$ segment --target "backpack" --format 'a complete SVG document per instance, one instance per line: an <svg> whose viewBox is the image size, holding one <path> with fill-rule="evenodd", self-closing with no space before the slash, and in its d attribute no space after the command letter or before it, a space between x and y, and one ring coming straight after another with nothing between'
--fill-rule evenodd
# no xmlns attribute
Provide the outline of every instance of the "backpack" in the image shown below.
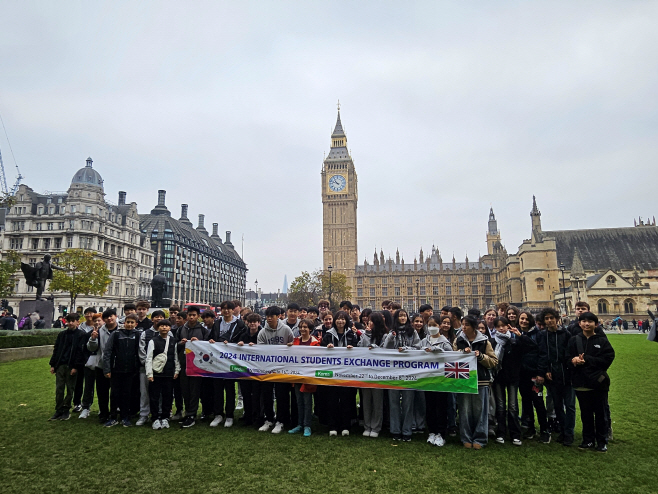
<svg viewBox="0 0 658 494"><path fill-rule="evenodd" d="M20 329L23 329L29 319L29 316L24 316L20 321L18 325L19 330Z"/></svg>

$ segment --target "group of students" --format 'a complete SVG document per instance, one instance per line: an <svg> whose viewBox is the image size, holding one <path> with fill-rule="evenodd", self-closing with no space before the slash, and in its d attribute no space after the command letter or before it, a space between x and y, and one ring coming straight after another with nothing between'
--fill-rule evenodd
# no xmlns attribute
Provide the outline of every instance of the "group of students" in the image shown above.
<svg viewBox="0 0 658 494"><path fill-rule="evenodd" d="M108 428L120 423L129 428L135 416L139 427L151 420L153 429L170 428L170 420L180 420L183 428L193 427L198 419L210 421L210 427L233 427L235 410L243 407L242 423L264 432L311 435L312 417L328 427L330 436L347 435L358 424L363 424L363 437L377 437L386 426L394 440L410 441L413 433L428 432L427 443L441 447L449 436L459 436L465 448L480 449L488 444L489 435L502 445L509 438L514 446L536 436L535 413L539 424L539 439L544 443L551 443L551 433L558 433L558 442L570 447L574 441L576 396L579 403L583 428L580 448L605 452L612 432L607 395L611 383L607 371L616 355L597 319L584 301L576 303L577 320L562 328L557 311L547 307L535 318L531 312L503 304L482 314L473 308L466 316L459 307L444 307L437 316L430 305L423 305L411 316L397 304L387 301L375 312L344 302L334 314L325 299L315 307L303 308L292 302L285 311L273 306L266 309L264 322L259 314L241 308L240 301L225 301L220 305L221 315L191 307L186 312L172 305L169 319L158 309L148 318L149 303L142 300L124 307L127 316L119 322L114 308L98 314L93 307L85 310L82 324L77 313L66 316L67 329L58 336L50 363L52 373L56 375L56 411L50 420L68 420L72 401L79 418L88 419L96 388L100 422ZM297 345L354 348L385 348L405 352L410 351L474 353L477 360L478 394L324 386L187 376L184 344L194 340L242 345ZM521 397L521 413L519 417L518 393Z"/></svg>

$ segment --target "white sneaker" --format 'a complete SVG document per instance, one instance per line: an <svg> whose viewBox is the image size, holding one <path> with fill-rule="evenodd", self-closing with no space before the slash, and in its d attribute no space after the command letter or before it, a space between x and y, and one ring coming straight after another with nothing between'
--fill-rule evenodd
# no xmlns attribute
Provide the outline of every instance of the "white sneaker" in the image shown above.
<svg viewBox="0 0 658 494"><path fill-rule="evenodd" d="M522 445L522 441L519 439L513 439L513 445L517 446L521 446Z"/></svg>
<svg viewBox="0 0 658 494"><path fill-rule="evenodd" d="M371 433L371 431L367 430L366 429L363 433L363 436L366 437L370 437Z"/></svg>
<svg viewBox="0 0 658 494"><path fill-rule="evenodd" d="M432 433L430 433L428 438L426 442L433 445L435 440L436 434Z"/></svg>
<svg viewBox="0 0 658 494"><path fill-rule="evenodd" d="M497 437L495 441L500 444L504 444L505 441L503 437Z"/></svg>
<svg viewBox="0 0 658 494"><path fill-rule="evenodd" d="M163 429L167 428L166 429L170 428L168 419L162 419L161 422L161 428Z"/></svg>
<svg viewBox="0 0 658 494"><path fill-rule="evenodd" d="M233 419L231 418L227 418L224 425L225 428L229 428L232 427L233 423Z"/></svg>
<svg viewBox="0 0 658 494"><path fill-rule="evenodd" d="M235 409L238 410L242 410L244 407L243 403L243 399L238 399L238 401Z"/></svg>
<svg viewBox="0 0 658 494"><path fill-rule="evenodd" d="M349 436L349 430L343 430L342 432L342 436Z"/></svg>
<svg viewBox="0 0 658 494"><path fill-rule="evenodd" d="M157 419L153 422L152 428L155 430L158 430L162 428L161 420Z"/></svg>
<svg viewBox="0 0 658 494"><path fill-rule="evenodd" d="M79 419L86 419L88 418L90 414L90 410L88 409L83 409L79 416Z"/></svg>
<svg viewBox="0 0 658 494"><path fill-rule="evenodd" d="M140 416L135 425L138 426L142 426L147 423L148 419L148 417L146 416Z"/></svg>
<svg viewBox="0 0 658 494"><path fill-rule="evenodd" d="M370 433L370 437L375 438L377 438L379 434L378 432L372 431Z"/></svg>
<svg viewBox="0 0 658 494"><path fill-rule="evenodd" d="M216 427L222 422L223 418L221 415L217 415L210 424L210 427Z"/></svg>
<svg viewBox="0 0 658 494"><path fill-rule="evenodd" d="M329 431L329 433L330 438L332 436L337 436L337 431L333 430Z"/></svg>
<svg viewBox="0 0 658 494"><path fill-rule="evenodd" d="M273 434L279 434L283 429L283 423L277 421L272 431Z"/></svg>
<svg viewBox="0 0 658 494"><path fill-rule="evenodd" d="M441 447L445 445L445 441L441 434L436 434L434 440L434 445L437 446Z"/></svg>
<svg viewBox="0 0 658 494"><path fill-rule="evenodd" d="M258 430L262 432L266 432L269 431L270 427L272 427L273 423L269 421L265 421L264 423Z"/></svg>

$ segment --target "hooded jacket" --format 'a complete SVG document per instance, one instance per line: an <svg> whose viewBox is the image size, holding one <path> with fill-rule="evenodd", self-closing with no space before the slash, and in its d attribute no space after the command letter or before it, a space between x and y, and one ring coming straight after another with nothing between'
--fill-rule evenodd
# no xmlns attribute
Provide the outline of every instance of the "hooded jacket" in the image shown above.
<svg viewBox="0 0 658 494"><path fill-rule="evenodd" d="M543 330L538 334L537 343L542 350L538 364L539 374L543 376L547 373L551 373L552 380L546 382L553 383L565 386L571 386L571 375L568 363L570 359L568 353L568 346L571 335L569 331L562 327L558 327L556 331Z"/></svg>
<svg viewBox="0 0 658 494"><path fill-rule="evenodd" d="M84 359L82 350L83 340L85 336L85 332L78 328L71 330L67 329L58 334L50 361L50 367L56 367L63 364L72 368L84 364Z"/></svg>
<svg viewBox="0 0 658 494"><path fill-rule="evenodd" d="M545 347L540 347L537 342L540 331L536 326L526 332L522 332L522 335L528 339L522 349L523 353L521 372L527 375L531 375L533 378L537 376L544 377L544 374L539 374L539 363L540 359L545 359L544 353L545 351Z"/></svg>
<svg viewBox="0 0 658 494"><path fill-rule="evenodd" d="M614 360L615 356L614 350L606 336L595 333L594 335L588 338L584 334L580 334L570 339L568 349L568 354L569 360L568 365L571 369L572 381L574 388L583 390L587 389L594 390L609 390L610 379L606 372ZM580 354L578 341L579 340L583 350L585 363L581 365L574 366L571 360Z"/></svg>
<svg viewBox="0 0 658 494"><path fill-rule="evenodd" d="M103 355L107 346L107 342L113 332L123 328L124 327L117 322L117 326L112 330L108 330L105 324L99 329L98 336L95 340L91 338L91 333L87 335L86 347L90 355L96 355L97 357L95 364L96 368L103 369ZM90 361L89 357L87 361L88 362Z"/></svg>
<svg viewBox="0 0 658 494"><path fill-rule="evenodd" d="M463 330L456 339L454 345L454 350L463 352L467 347L474 351L479 351L479 355L477 358L477 367L478 385L489 385L492 379L491 369L495 368L498 363L495 353L492 346L487 337L481 334L478 330L475 338L472 342L468 340Z"/></svg>
<svg viewBox="0 0 658 494"><path fill-rule="evenodd" d="M130 373L138 371L140 366L139 357L139 340L141 332L134 330L127 330L122 328L113 332L107 341L106 347L103 353L103 371L105 375L112 372L126 373Z"/></svg>
<svg viewBox="0 0 658 494"><path fill-rule="evenodd" d="M351 328L346 328L341 339L336 329L332 327L330 330L326 331L324 336L321 341L321 346L327 347L329 344L333 344L335 348L336 347L358 346L359 342L358 336L353 332Z"/></svg>
<svg viewBox="0 0 658 494"><path fill-rule="evenodd" d="M257 344L264 344L285 345L288 343L293 342L294 338L292 331L281 319L278 319L276 328L271 328L266 320L264 327L258 332Z"/></svg>
<svg viewBox="0 0 658 494"><path fill-rule="evenodd" d="M248 330L243 320L234 317L233 321L228 325L228 329L222 332L221 324L223 319L221 317L215 320L207 338L209 340L211 339L217 342L227 341L230 343L236 343L241 340L241 334L246 330Z"/></svg>
<svg viewBox="0 0 658 494"><path fill-rule="evenodd" d="M196 325L190 328L186 322L183 327L180 328L177 348L181 369L186 369L185 343L179 340L187 339L188 341L195 336L198 340L205 341L208 339L209 332L201 323L197 321Z"/></svg>
<svg viewBox="0 0 658 494"><path fill-rule="evenodd" d="M387 348L421 349L421 341L416 329L411 328L411 333L407 330L397 331L391 331L387 334L382 347Z"/></svg>
<svg viewBox="0 0 658 494"><path fill-rule="evenodd" d="M428 348L433 352L453 351L453 347L449 340L443 335L439 334L438 338L433 338L428 334L420 343L420 348L424 350Z"/></svg>
<svg viewBox="0 0 658 494"><path fill-rule="evenodd" d="M504 347L502 354L502 362L500 362L495 377L495 381L503 385L514 385L518 386L520 380L520 376L524 355L529 351L535 351L537 347L536 343L524 333L518 336L511 332L509 341Z"/></svg>
<svg viewBox="0 0 658 494"><path fill-rule="evenodd" d="M258 335L262 329L263 328L259 326L258 330L255 334L251 335L249 328L247 328L247 331L241 333L240 336L240 341L245 345L249 345L247 344L252 343L257 344Z"/></svg>

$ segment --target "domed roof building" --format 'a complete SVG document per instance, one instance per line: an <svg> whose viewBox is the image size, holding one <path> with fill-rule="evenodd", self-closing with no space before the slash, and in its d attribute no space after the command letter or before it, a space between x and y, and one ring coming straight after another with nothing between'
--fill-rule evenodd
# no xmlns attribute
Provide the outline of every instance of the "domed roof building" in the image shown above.
<svg viewBox="0 0 658 494"><path fill-rule="evenodd" d="M86 161L86 165L82 168L77 171L72 180L70 184L81 184L94 186L103 189L103 180L99 173L92 168L93 160L89 156Z"/></svg>

